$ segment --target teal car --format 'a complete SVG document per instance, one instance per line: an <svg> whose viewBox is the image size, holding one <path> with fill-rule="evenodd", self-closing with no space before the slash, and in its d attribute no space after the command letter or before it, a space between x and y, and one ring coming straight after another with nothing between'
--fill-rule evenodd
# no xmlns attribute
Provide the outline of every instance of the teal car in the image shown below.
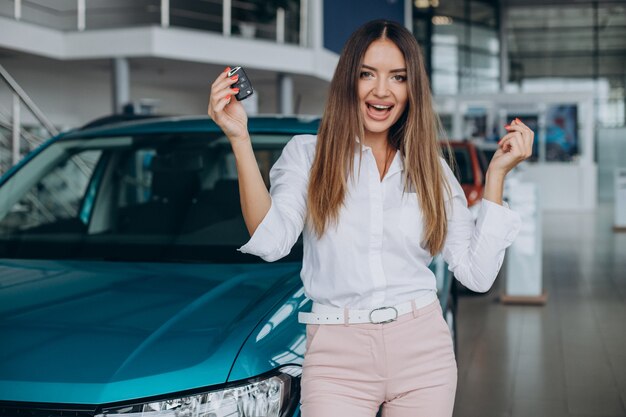
<svg viewBox="0 0 626 417"><path fill-rule="evenodd" d="M235 161L229 143L217 126L207 117L155 118L114 123L99 122L52 138L0 178L0 404L0 415L35 416L263 416L299 416L299 383L305 347L305 327L297 322L298 311L310 311L310 301L305 297L299 275L302 255L301 237L288 256L272 264L235 250L250 239L241 214ZM269 188L269 170L292 135L316 133L320 120L256 116L248 121L258 165ZM436 259L431 267L437 276L440 301L454 336L456 302L453 293L451 276L442 260Z"/></svg>

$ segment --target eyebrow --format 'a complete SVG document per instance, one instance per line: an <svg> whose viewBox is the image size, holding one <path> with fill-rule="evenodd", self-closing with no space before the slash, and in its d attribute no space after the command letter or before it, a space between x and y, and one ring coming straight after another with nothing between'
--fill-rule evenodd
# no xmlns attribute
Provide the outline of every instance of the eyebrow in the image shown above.
<svg viewBox="0 0 626 417"><path fill-rule="evenodd" d="M397 69L393 69L389 71L393 73L400 72L407 72L406 68L401 68ZM362 67L368 69L375 71L379 71L376 68L365 64L363 64Z"/></svg>

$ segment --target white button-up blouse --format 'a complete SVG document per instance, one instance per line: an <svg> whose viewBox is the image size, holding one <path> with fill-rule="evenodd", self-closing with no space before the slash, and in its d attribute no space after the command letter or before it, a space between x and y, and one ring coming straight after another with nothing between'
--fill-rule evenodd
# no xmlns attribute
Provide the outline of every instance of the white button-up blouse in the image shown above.
<svg viewBox="0 0 626 417"><path fill-rule="evenodd" d="M269 262L277 260L288 254L302 231L303 235L303 263L301 273L305 294L314 301L329 306L365 309L394 305L423 296L428 292L436 291L436 279L429 267L433 257L420 244L422 233L422 215L415 192L403 194L403 162L398 150L382 182L371 147L365 146L355 153L354 181L348 180L348 188L337 226L329 226L320 240L305 224L308 179L315 152L317 135L298 135L291 139L270 171L270 183L271 207L247 243L237 250L256 255ZM483 198L476 222L469 211L463 190L443 158L442 163L452 190L452 198L446 201L448 230L442 254L457 279L474 291L485 292L491 287L501 266L506 249L513 241L521 227L520 214ZM358 152L363 152L361 169L359 174Z"/></svg>

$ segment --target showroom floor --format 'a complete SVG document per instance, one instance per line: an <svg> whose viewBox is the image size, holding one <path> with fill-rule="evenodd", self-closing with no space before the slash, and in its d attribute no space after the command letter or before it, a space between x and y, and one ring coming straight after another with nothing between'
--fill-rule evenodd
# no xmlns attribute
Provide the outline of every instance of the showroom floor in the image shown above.
<svg viewBox="0 0 626 417"><path fill-rule="evenodd" d="M543 282L549 298L546 306L512 306L498 303L498 294L504 286L504 280L499 279L487 295L460 297L458 320L458 358L459 378L454 417L505 417L626 416L626 233L613 233L611 229L613 217L612 206L603 204L592 214L544 214Z"/></svg>

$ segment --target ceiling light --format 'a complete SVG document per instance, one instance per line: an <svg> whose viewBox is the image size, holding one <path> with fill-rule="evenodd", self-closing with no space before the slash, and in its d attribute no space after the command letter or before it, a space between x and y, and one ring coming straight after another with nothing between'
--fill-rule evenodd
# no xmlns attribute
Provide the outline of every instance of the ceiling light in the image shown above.
<svg viewBox="0 0 626 417"><path fill-rule="evenodd" d="M416 8L425 9L431 7L435 8L439 6L440 0L414 0L414 5Z"/></svg>
<svg viewBox="0 0 626 417"><path fill-rule="evenodd" d="M453 19L451 17L445 16L433 16L432 21L433 25L450 25L453 23Z"/></svg>

